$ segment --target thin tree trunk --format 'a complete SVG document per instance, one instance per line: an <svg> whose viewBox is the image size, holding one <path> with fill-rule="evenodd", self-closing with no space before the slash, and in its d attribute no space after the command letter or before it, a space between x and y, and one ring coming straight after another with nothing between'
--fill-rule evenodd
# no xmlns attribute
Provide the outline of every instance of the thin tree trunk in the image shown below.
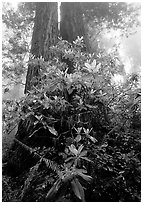
<svg viewBox="0 0 143 204"><path fill-rule="evenodd" d="M37 2L36 5L36 10L34 26L33 34L32 36L31 53L35 58L39 57L43 57L45 61L49 60L52 56L52 55L49 50L49 47L56 44L58 37L58 20L57 3L55 2ZM34 67L30 65L29 64L28 68L26 80L25 91L25 93L30 90L32 85L31 81L34 77L39 76L39 68L38 66Z"/></svg>

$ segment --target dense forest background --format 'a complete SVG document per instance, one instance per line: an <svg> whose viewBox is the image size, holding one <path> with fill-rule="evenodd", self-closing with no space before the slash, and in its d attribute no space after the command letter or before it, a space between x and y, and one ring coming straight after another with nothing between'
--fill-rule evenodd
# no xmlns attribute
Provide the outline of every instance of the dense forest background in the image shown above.
<svg viewBox="0 0 143 204"><path fill-rule="evenodd" d="M141 100L141 13L141 3L111 2L63 2L59 3L53 2L20 2L16 4L8 2L3 2L2 13L2 80L3 101L2 105L3 115L3 201L58 201L62 202L69 201L117 202L122 201L141 201L140 175L141 147L140 143L141 125L141 112L140 108Z"/></svg>

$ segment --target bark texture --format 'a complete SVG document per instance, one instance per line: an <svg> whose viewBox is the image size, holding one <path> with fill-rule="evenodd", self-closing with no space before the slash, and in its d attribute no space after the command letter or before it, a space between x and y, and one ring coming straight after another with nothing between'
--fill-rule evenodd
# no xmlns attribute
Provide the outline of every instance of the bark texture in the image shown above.
<svg viewBox="0 0 143 204"><path fill-rule="evenodd" d="M50 54L49 47L56 44L58 36L58 18L57 3L55 2L37 2L36 5L36 9L34 25L33 33L32 38L31 49L31 53L35 58L39 57L43 57L46 62L48 60L53 57L51 52ZM39 68L38 66L34 67L30 65L29 65L27 73L25 89L25 93L27 93L28 90L30 90L31 84L31 79L39 75Z"/></svg>
<svg viewBox="0 0 143 204"><path fill-rule="evenodd" d="M89 43L87 38L87 34L85 28L83 19L83 15L82 8L80 2L62 2L61 5L61 19L60 30L60 34L63 40L66 40L71 43L78 38L77 37L77 36L82 37L82 36L84 37L84 41L87 48L87 51L90 51L90 48Z"/></svg>

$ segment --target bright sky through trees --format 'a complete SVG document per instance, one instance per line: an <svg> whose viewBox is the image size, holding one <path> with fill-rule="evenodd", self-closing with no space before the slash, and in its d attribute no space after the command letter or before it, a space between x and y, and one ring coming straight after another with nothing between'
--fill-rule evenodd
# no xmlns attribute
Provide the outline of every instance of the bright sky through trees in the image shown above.
<svg viewBox="0 0 143 204"><path fill-rule="evenodd" d="M18 4L20 2L14 1L9 2L11 3L13 8L16 10L17 10Z"/></svg>

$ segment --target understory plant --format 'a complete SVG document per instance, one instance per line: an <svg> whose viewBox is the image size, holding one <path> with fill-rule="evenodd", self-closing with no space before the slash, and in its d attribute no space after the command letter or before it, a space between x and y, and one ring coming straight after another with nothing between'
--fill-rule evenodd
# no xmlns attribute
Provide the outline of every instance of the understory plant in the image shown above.
<svg viewBox="0 0 143 204"><path fill-rule="evenodd" d="M53 53L53 59L45 62L44 59L31 57L30 63L34 68L39 66L39 75L34 77L31 82L31 88L25 96L20 101L11 103L11 110L5 110L3 115L4 119L4 125L9 128L9 117L16 115L10 122L19 121L19 125L14 144L12 148L13 154L9 155L11 164L15 171L19 169L19 175L24 170L28 171L27 178L23 184L23 189L21 195L21 201L118 201L140 201L140 88L138 76L131 76L124 84L118 85L113 82L113 76L120 72L122 66L119 61L115 53L108 55L101 53L97 56L85 52L85 48L83 43L83 39L78 37L76 41L71 44L60 39L57 45L50 48ZM15 159L18 158L19 166Z"/></svg>

